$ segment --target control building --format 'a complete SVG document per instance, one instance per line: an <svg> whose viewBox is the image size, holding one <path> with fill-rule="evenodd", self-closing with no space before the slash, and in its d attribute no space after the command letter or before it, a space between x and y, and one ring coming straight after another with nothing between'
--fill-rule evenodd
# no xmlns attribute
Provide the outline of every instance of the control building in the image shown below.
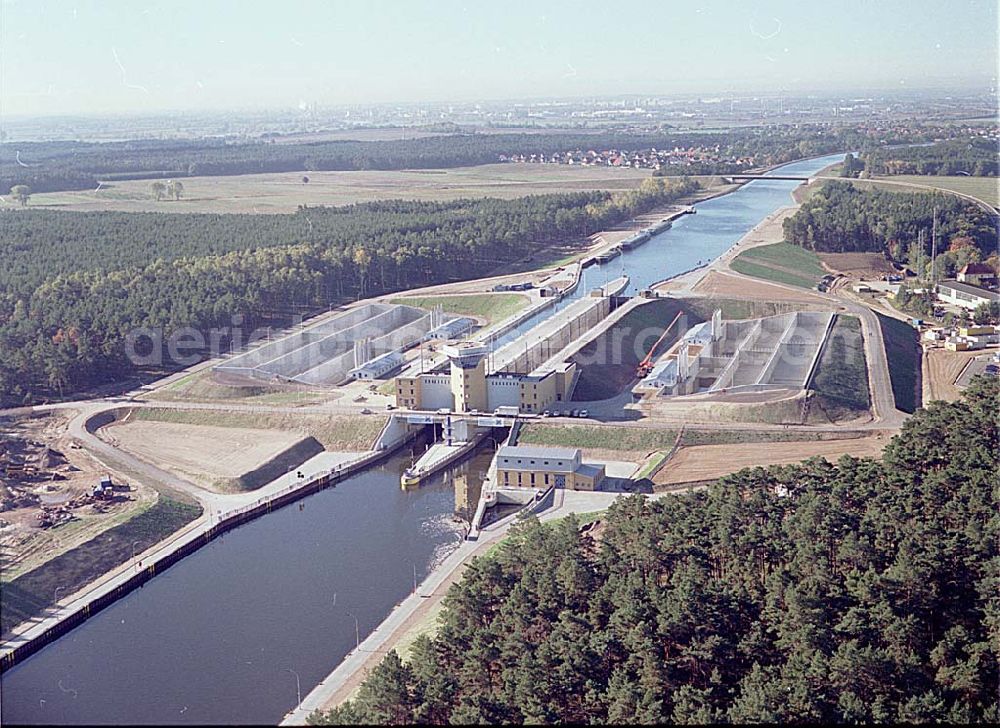
<svg viewBox="0 0 1000 728"><path fill-rule="evenodd" d="M455 412L491 412L501 406L515 406L523 413L540 413L557 403L568 400L576 380L576 365L570 361L538 369L530 374L499 372L487 374L487 363L490 352L488 345L469 342L443 346L441 351L449 358L449 373L423 373L412 375L401 375L396 378L396 405L401 408L430 410L445 409Z"/></svg>
<svg viewBox="0 0 1000 728"><path fill-rule="evenodd" d="M599 489L605 477L604 465L582 463L580 449L518 445L503 445L496 455L496 469L497 485L503 487L526 487L545 488L551 487L593 491Z"/></svg>

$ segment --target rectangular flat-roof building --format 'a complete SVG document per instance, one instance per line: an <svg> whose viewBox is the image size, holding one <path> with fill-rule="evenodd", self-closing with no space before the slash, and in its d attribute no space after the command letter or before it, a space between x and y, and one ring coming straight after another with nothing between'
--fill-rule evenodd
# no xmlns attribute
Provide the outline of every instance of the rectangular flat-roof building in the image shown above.
<svg viewBox="0 0 1000 728"><path fill-rule="evenodd" d="M597 490L605 478L604 466L595 464L583 463L580 450L572 448L504 445L500 448L497 457L497 482L499 486L545 488L552 486L577 490Z"/></svg>
<svg viewBox="0 0 1000 728"><path fill-rule="evenodd" d="M1000 294L996 293L964 283L953 281L945 281L938 284L937 296L939 300L973 310L983 303L1000 302Z"/></svg>

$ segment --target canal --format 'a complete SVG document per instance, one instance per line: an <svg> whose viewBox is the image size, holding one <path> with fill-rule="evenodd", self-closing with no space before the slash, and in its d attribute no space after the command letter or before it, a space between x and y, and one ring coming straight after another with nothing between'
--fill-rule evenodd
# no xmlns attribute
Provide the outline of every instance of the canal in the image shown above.
<svg viewBox="0 0 1000 728"><path fill-rule="evenodd" d="M579 284L573 292L553 306L542 311L493 341L493 348L497 348L519 337L541 322L595 289L623 275L629 275L630 281L622 295L635 295L644 288L708 262L723 253L755 225L779 208L792 204L791 193L800 183L786 180L756 180L731 193L696 204L697 214L680 216L674 221L672 227L654 236L645 243L605 263L592 265L584 269ZM843 153L788 164L773 170L767 174L791 176L809 176L829 165L843 160Z"/></svg>
<svg viewBox="0 0 1000 728"><path fill-rule="evenodd" d="M402 492L398 477L410 463L409 451L373 469L227 533L0 677L0 723L268 723L275 724L296 704L296 675L304 697L355 645L356 633L363 640L413 588L457 544L465 528L452 514L475 503L490 456L489 447L467 463L415 489ZM624 273L630 276L630 294L719 255L770 213L790 203L795 181L755 181L728 195L697 204L698 214L683 216L670 229L608 263L587 268L576 292L534 319L544 319L593 288ZM773 173L806 176L842 159L843 154L784 165Z"/></svg>

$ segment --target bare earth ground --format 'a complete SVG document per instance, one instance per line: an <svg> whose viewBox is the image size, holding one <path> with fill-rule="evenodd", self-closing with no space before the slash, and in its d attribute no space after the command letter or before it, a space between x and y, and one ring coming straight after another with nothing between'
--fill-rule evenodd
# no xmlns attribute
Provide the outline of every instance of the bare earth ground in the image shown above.
<svg viewBox="0 0 1000 728"><path fill-rule="evenodd" d="M123 522L156 501L156 492L131 480L130 500L122 500L109 505L106 512L98 513L89 506L74 509L75 520L54 527L40 528L36 516L40 511L39 505L30 505L0 512L0 527L0 561L3 565L3 580L8 581L33 568ZM70 447L71 439L66 431L71 412L53 412L45 417L25 418L4 422L5 433L39 442L65 455L66 465L41 470L38 478L31 480L3 479L0 489L6 493L10 487L24 487L42 496L53 505L65 502L90 491L105 475L111 475L115 483L128 482L121 475L104 467L84 450ZM65 480L44 480L53 473L63 476Z"/></svg>
<svg viewBox="0 0 1000 728"><path fill-rule="evenodd" d="M809 457L822 456L832 461L847 453L860 458L864 456L879 457L888 439L883 435L845 440L788 442L770 442L763 446L759 443L724 445L683 446L654 478L654 485L675 485L683 483L715 479L747 467L797 463Z"/></svg>
<svg viewBox="0 0 1000 728"><path fill-rule="evenodd" d="M882 274L895 272L893 267L882 254L876 253L817 253L821 261L830 270L854 277L876 278Z"/></svg>
<svg viewBox="0 0 1000 728"><path fill-rule="evenodd" d="M960 397L961 391L955 384L956 379L969 361L982 353L982 351L951 352L944 349L933 348L925 351L923 380L924 384L924 401L942 400L948 402L956 401Z"/></svg>
<svg viewBox="0 0 1000 728"><path fill-rule="evenodd" d="M449 169L381 171L292 172L251 175L198 177L183 178L184 193L181 199L156 201L150 193L151 180L129 180L102 185L100 190L33 194L28 207L50 209L182 212L263 213L292 213L301 205L324 205L337 206L383 199L449 200L466 197L498 197L507 199L533 194L595 190L630 190L652 174L647 170L531 164L493 164Z"/></svg>
<svg viewBox="0 0 1000 728"><path fill-rule="evenodd" d="M213 491L221 490L216 486L220 479L235 478L257 467L304 438L306 434L286 431L148 421L139 420L117 423L102 430L102 436L113 444L146 460L155 465Z"/></svg>
<svg viewBox="0 0 1000 728"><path fill-rule="evenodd" d="M702 280L694 286L693 291L706 297L734 298L748 300L778 301L787 302L821 303L829 309L829 302L817 296L813 296L806 291L798 292L782 287L772 285L764 281L749 280L745 278L739 278L714 270L708 272Z"/></svg>

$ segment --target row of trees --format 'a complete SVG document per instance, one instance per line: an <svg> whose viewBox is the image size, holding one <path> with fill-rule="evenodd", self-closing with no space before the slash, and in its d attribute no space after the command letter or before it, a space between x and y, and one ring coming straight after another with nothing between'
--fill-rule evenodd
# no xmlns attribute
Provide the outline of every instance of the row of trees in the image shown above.
<svg viewBox="0 0 1000 728"><path fill-rule="evenodd" d="M172 198L177 202L183 194L184 188L182 181L172 180L165 181L158 180L151 183L150 188L151 193L154 199L158 201L168 198Z"/></svg>
<svg viewBox="0 0 1000 728"><path fill-rule="evenodd" d="M933 246L934 219L936 214L938 253L949 251L954 255L941 257L942 265L965 263L996 256L998 236L995 219L979 206L951 195L940 193L912 193L857 186L847 182L829 182L805 202L796 214L784 222L785 240L818 252L885 252L898 262L925 255L928 266ZM925 264L913 262L920 268Z"/></svg>
<svg viewBox="0 0 1000 728"><path fill-rule="evenodd" d="M511 200L484 199L443 202L383 201L341 208L303 208L293 215L215 215L144 213L79 213L39 210L0 214L0 342L0 391L4 405L35 401L126 378L140 370L128 357L125 345L129 333L143 326L161 329L165 338L184 326L202 331L230 325L233 316L241 315L243 328L289 321L294 314L318 310L349 299L417 286L486 275L555 241L586 235L696 190L694 180L649 180L637 189L615 195L597 192L534 196Z"/></svg>
<svg viewBox="0 0 1000 728"><path fill-rule="evenodd" d="M292 171L436 168L495 163L503 156L518 154L552 154L573 150L636 150L717 146L722 155L753 158L756 164L774 164L798 158L837 151L861 142L855 131L818 126L808 127L749 128L713 133L621 133L455 134L396 141L330 141L301 143L231 142L215 139L89 143L79 142L0 143L0 190L19 184L29 184L36 192L96 188L99 180L110 182L120 179L177 178L196 175L228 175ZM735 171L725 165L697 169L697 173L713 174ZM693 174L692 169L680 168L676 174Z"/></svg>
<svg viewBox="0 0 1000 728"><path fill-rule="evenodd" d="M1000 462L1000 388L996 379L975 381L962 403L935 403L913 415L879 460L844 457L835 465L818 458L793 466L748 469L722 479L702 492L651 501L637 495L614 503L595 536L582 533L573 516L545 526L532 518L516 526L496 554L475 560L449 591L435 637L418 637L405 664L393 651L366 679L354 699L310 721L315 724L506 724L907 723L1000 721L997 689L1000 636L996 486Z"/></svg>
<svg viewBox="0 0 1000 728"><path fill-rule="evenodd" d="M930 145L872 149L863 155L863 169L872 175L898 175L902 174L941 175L998 176L999 163L996 139L976 137L969 139L944 140Z"/></svg>

